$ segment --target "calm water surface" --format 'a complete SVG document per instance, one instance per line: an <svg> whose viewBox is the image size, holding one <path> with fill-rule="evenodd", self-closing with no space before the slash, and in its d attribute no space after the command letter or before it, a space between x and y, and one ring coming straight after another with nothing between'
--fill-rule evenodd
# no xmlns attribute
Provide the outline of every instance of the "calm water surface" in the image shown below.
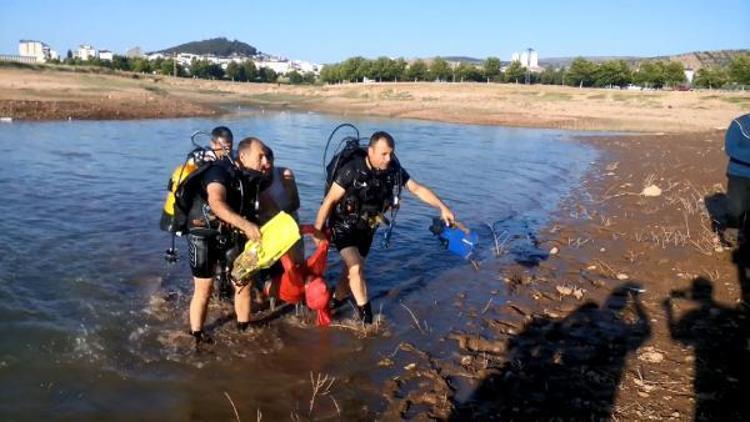
<svg viewBox="0 0 750 422"><path fill-rule="evenodd" d="M498 285L495 270L511 260L532 260L545 255L534 248L534 236L567 193L578 186L596 152L570 139L576 134L567 132L375 119L353 120L365 136L380 128L395 135L399 159L414 178L433 188L484 241L477 255L483 265L480 271L441 250L427 228L435 212L405 192L391 249L383 249L378 238L367 266L375 309L382 309L386 321L383 335L362 339L346 328L317 329L288 313L244 334L235 333L228 305L212 302L207 323L217 342L213 350L196 356L185 333L192 282L184 259L171 267L161 258L169 237L157 229L168 176L190 148L189 134L225 123L238 139L251 135L261 137L274 149L278 164L296 171L303 206L301 219L312 223L323 189L322 152L326 136L343 120L316 114L282 112L238 115L221 118L109 122L12 123L0 125L0 211L0 417L4 419L234 419L225 392L231 396L244 419L255 419L259 408L266 420L287 419L293 413L309 416L310 371L338 377L332 391L336 401L320 398L312 414L313 418L337 415L337 405L345 418L367 418L381 410L380 383L388 374L374 365L400 341L407 340L439 348L440 333L452 329L457 308L446 305L456 293L470 289L481 303ZM489 252L489 231L483 223L497 223L498 230L512 236L509 255L499 261ZM420 317L429 318L430 334L421 336L414 328L400 301L408 302ZM341 269L334 258L328 278L332 281ZM184 253L184 242L178 239L178 248Z"/></svg>

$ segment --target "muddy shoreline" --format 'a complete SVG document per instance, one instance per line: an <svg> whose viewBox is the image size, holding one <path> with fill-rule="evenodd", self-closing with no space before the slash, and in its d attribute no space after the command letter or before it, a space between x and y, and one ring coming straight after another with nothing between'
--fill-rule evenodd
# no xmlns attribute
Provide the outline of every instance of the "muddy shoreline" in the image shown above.
<svg viewBox="0 0 750 422"><path fill-rule="evenodd" d="M423 371L408 371L386 392L389 416L462 420L466 418L522 420L743 420L750 410L741 398L750 381L746 364L749 352L747 310L740 305L740 286L730 247L722 243L713 231L707 204L722 202L725 162L721 130L694 134L653 136L585 137L580 140L598 148L602 154L583 184L564 203L553 219L554 223L539 234L541 248L550 251L549 258L536 266L513 265L498 272L498 287L507 293L507 303L488 305L465 322L468 329L455 330L445 337L455 345L457 353L449 359L439 359L415 345ZM643 195L643 189L654 184L662 191L658 196ZM421 387L407 389L405 380L421 380ZM699 286L712 294L701 297L695 293Z"/></svg>
<svg viewBox="0 0 750 422"><path fill-rule="evenodd" d="M261 110L295 109L340 115L375 116L471 124L595 131L650 133L692 133L720 128L750 106L750 93L715 91L680 92L670 91L629 91L537 85L462 83L387 83L302 86L199 80L122 72L105 73L64 71L54 68L22 69L0 66L0 116L20 120L126 119L215 116L241 108Z"/></svg>

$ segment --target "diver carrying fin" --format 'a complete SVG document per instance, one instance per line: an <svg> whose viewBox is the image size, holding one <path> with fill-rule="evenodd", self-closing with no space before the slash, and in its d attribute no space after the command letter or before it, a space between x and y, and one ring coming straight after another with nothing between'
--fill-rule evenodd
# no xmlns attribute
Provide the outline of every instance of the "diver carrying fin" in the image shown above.
<svg viewBox="0 0 750 422"><path fill-rule="evenodd" d="M317 244L325 239L324 230L330 230L332 242L339 252L346 268L339 279L332 303L334 307L351 294L355 300L359 317L366 325L374 320L369 300L364 272L365 261L379 226L386 225L382 246L389 247L397 214L401 204L400 195L404 187L422 201L439 210L446 224L454 224L455 218L452 211L432 190L415 181L401 165L395 154L395 141L389 133L377 130L369 139L367 146L360 146L359 130L348 122L335 128L327 141L323 159L326 172L325 195L315 221L316 234L314 238ZM331 160L327 161L328 148L337 132L344 127L353 130L355 136L347 136L341 139ZM390 219L384 216L390 211Z"/></svg>

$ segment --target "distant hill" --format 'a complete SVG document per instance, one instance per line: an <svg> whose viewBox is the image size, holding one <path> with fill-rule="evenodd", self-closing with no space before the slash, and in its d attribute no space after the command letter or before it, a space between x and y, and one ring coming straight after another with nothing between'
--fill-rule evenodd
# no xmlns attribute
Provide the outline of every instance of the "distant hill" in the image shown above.
<svg viewBox="0 0 750 422"><path fill-rule="evenodd" d="M587 60L598 63L609 60L624 60L632 65L636 65L642 62L651 61L679 61L687 68L691 68L697 70L705 67L716 66L725 66L730 62L733 57L743 54L750 54L750 50L746 49L736 49L734 50L718 50L712 51L692 52L674 55L669 55L650 57L616 56L605 56L583 57ZM568 66L576 57L566 57L554 58L540 57L539 62L540 66L563 67Z"/></svg>
<svg viewBox="0 0 750 422"><path fill-rule="evenodd" d="M222 57L226 57L234 55L243 56L252 56L260 53L255 47L237 40L230 41L223 37L191 42L190 42L173 47L158 51L157 53L167 54L180 53L186 53L200 55L213 55Z"/></svg>
<svg viewBox="0 0 750 422"><path fill-rule="evenodd" d="M694 52L672 55L649 57L625 56L584 56L585 59L596 63L599 63L610 60L624 60L632 65L647 61L666 60L682 62L684 66L697 70L704 67L715 66L724 66L728 64L733 56L744 54L750 54L750 49L736 49L732 50L721 50ZM576 57L539 57L539 66L557 68L569 66ZM477 58L465 56L444 56L443 59L454 62L462 62L475 65L479 65L484 62L485 58ZM511 63L506 58L502 58L503 65ZM432 58L422 60L428 63L432 61Z"/></svg>

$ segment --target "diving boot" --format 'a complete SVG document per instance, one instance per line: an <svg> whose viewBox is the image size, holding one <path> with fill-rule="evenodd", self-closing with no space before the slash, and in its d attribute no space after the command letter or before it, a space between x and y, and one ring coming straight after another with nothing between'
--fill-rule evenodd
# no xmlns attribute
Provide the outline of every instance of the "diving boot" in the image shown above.
<svg viewBox="0 0 750 422"><path fill-rule="evenodd" d="M214 344L214 340L209 336L202 330L193 331L190 329L189 334L194 337L196 350L199 350L199 345L204 344L210 345Z"/></svg>
<svg viewBox="0 0 750 422"><path fill-rule="evenodd" d="M369 302L361 306L357 306L357 310L359 319L365 324L372 324L373 320L373 315L370 302Z"/></svg>

